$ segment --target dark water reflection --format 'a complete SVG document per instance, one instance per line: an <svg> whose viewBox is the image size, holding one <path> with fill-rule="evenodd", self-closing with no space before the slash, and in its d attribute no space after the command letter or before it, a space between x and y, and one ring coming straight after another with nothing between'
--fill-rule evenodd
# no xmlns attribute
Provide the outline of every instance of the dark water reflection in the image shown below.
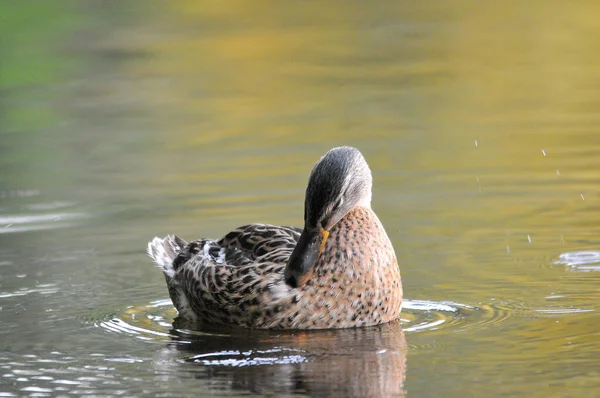
<svg viewBox="0 0 600 398"><path fill-rule="evenodd" d="M600 70L598 8L595 3L444 2L312 3L101 1L87 0L47 3L5 2L0 30L2 56L0 79L0 395L195 396L206 394L324 395L507 396L590 396L600 389L599 270ZM162 277L144 254L145 243L156 234L177 233L185 238L218 237L237 226L254 221L298 225L302 222L302 198L309 169L326 150L341 143L359 147L371 165L375 181L373 203L396 248L408 303L401 324L361 330L311 333L282 333L205 330L175 323Z"/></svg>
<svg viewBox="0 0 600 398"><path fill-rule="evenodd" d="M236 331L219 335L209 334L195 336L183 335L179 343L170 345L171 349L177 350L187 363L198 365L196 377L210 381L215 386L212 393L230 389L262 394L282 394L301 393L313 396L365 396L404 395L403 387L405 378L407 345L400 323L394 323L378 327L353 330L285 333Z"/></svg>

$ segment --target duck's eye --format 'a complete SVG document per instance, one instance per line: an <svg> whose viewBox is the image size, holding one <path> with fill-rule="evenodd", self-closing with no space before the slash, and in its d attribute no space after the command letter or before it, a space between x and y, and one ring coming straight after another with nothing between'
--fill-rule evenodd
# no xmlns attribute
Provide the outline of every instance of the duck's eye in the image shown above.
<svg viewBox="0 0 600 398"><path fill-rule="evenodd" d="M333 217L338 211L341 207L344 201L341 197L330 209L324 216L320 224L323 229L328 229L331 227L330 223Z"/></svg>
<svg viewBox="0 0 600 398"><path fill-rule="evenodd" d="M333 214L340 208L342 201L341 199L335 203L330 212Z"/></svg>

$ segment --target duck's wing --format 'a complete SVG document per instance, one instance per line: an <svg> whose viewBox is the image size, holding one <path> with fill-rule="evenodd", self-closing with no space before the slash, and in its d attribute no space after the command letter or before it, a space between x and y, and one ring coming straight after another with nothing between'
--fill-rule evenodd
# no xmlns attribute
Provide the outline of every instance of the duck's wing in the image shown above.
<svg viewBox="0 0 600 398"><path fill-rule="evenodd" d="M218 241L206 239L197 240L189 243L179 251L173 262L174 275L173 286L178 290L170 294L181 315L193 319L198 318L218 323L237 323L249 326L256 323L255 309L265 305L273 300L271 294L273 283L282 280L283 269L299 239L301 231L299 228L261 224L252 224L237 228Z"/></svg>
<svg viewBox="0 0 600 398"><path fill-rule="evenodd" d="M278 226L266 224L251 224L236 228L218 241L207 239L200 239L181 246L173 261L173 267L175 271L195 257L199 256L204 260L217 265L244 266L257 261L264 262L286 262L297 243L301 232L300 228L285 226Z"/></svg>
<svg viewBox="0 0 600 398"><path fill-rule="evenodd" d="M238 228L229 233L217 242L220 247L242 251L251 259L255 261L259 259L264 262L270 261L275 262L281 261L281 253L288 253L288 258L296 245L302 231L300 228L285 226L277 226L266 224L250 224ZM286 257L282 262L288 262Z"/></svg>

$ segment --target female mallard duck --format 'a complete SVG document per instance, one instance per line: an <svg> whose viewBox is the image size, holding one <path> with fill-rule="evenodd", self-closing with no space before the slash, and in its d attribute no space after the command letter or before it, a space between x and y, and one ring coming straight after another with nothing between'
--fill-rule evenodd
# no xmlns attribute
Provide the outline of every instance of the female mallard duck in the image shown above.
<svg viewBox="0 0 600 398"><path fill-rule="evenodd" d="M173 304L183 318L211 323L237 325L256 328L303 329L343 328L381 324L398 318L401 310L402 292L400 273L393 247L380 221L370 206L372 179L371 172L362 154L356 148L340 147L328 151L313 167L308 183L305 199L304 228L256 224L239 227L219 240L201 239L188 243L174 235L153 239L148 246L148 254L164 273Z"/></svg>

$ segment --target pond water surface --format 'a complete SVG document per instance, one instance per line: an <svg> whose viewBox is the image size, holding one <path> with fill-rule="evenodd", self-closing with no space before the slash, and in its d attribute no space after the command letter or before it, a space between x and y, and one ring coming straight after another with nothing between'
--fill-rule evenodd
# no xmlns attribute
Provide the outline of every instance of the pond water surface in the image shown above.
<svg viewBox="0 0 600 398"><path fill-rule="evenodd" d="M599 7L591 3L536 2L350 2L342 3L91 1L13 2L3 6L0 110L0 396L193 396L212 395L403 396L600 396L600 42ZM175 233L185 238L219 237L238 225L253 222L301 225L305 184L313 163L332 146L353 145L362 150L374 174L373 205L394 244L402 272L406 303L400 323L354 330L307 332L255 331L192 327L177 319L162 276L145 255L146 242L154 236Z"/></svg>

